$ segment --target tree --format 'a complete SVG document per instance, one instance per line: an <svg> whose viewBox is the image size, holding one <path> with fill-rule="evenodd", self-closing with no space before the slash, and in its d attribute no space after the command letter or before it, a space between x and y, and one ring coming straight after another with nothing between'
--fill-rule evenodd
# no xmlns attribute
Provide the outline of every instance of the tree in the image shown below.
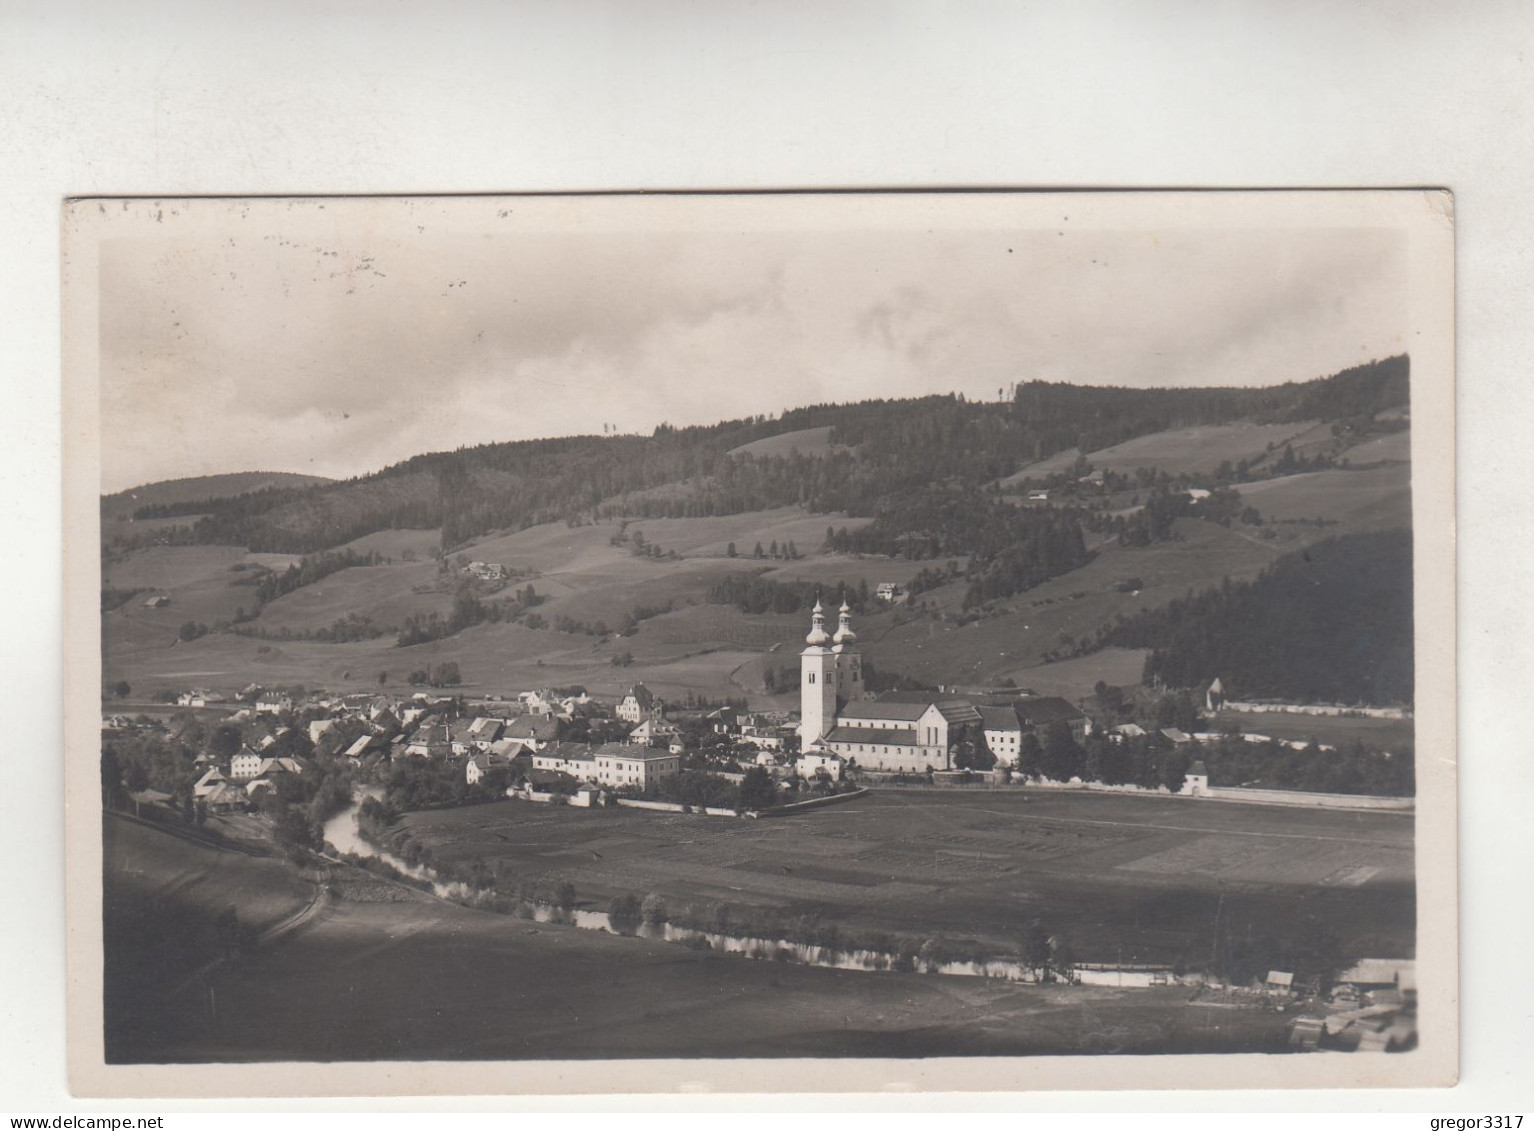
<svg viewBox="0 0 1534 1131"><path fill-rule="evenodd" d="M666 923L668 916L667 907L662 897L657 893L652 892L647 895L641 905L640 912L643 923L652 927L659 927Z"/></svg>
<svg viewBox="0 0 1534 1131"><path fill-rule="evenodd" d="M1184 784L1187 772L1192 761L1182 747L1175 747L1163 755L1160 761L1160 783L1164 785L1173 793L1180 792Z"/></svg>
<svg viewBox="0 0 1534 1131"><path fill-rule="evenodd" d="M735 542L731 541L727 546L726 553L728 558L735 558L738 556Z"/></svg>
<svg viewBox="0 0 1534 1131"><path fill-rule="evenodd" d="M570 880L563 880L556 887L554 898L555 907L563 911L569 911L575 906L577 895L575 885Z"/></svg>
<svg viewBox="0 0 1534 1131"><path fill-rule="evenodd" d="M641 904L637 897L627 893L613 899L609 907L609 923L615 934L633 935L641 923Z"/></svg>
<svg viewBox="0 0 1534 1131"><path fill-rule="evenodd" d="M119 680L114 684L112 689L117 698L126 698L131 692L130 684L125 680Z"/></svg>
<svg viewBox="0 0 1534 1131"><path fill-rule="evenodd" d="M1035 733L1030 730L1021 737L1017 767L1018 772L1027 778L1038 779L1043 775L1044 757L1041 745Z"/></svg>
<svg viewBox="0 0 1534 1131"><path fill-rule="evenodd" d="M764 557L764 550L760 541L758 541L753 551L753 558L760 559Z"/></svg>
<svg viewBox="0 0 1534 1131"><path fill-rule="evenodd" d="M1043 742L1043 772L1050 780L1066 782L1083 771L1083 753L1075 741L1068 724L1057 720L1046 727Z"/></svg>
<svg viewBox="0 0 1534 1131"><path fill-rule="evenodd" d="M746 772L740 786L739 795L740 808L748 810L761 810L769 807L774 803L776 796L775 786L770 776L762 766L753 766Z"/></svg>
<svg viewBox="0 0 1534 1131"><path fill-rule="evenodd" d="M238 726L225 723L215 728L209 740L208 751L213 757L221 761L227 760L239 751L242 745L242 737Z"/></svg>
<svg viewBox="0 0 1534 1131"><path fill-rule="evenodd" d="M377 681L380 686L386 685L388 678L388 671L380 671L377 676Z"/></svg>
<svg viewBox="0 0 1534 1131"><path fill-rule="evenodd" d="M1022 959L1024 966L1042 980L1049 967L1051 957L1050 934L1039 921L1035 920L1026 930L1021 941Z"/></svg>

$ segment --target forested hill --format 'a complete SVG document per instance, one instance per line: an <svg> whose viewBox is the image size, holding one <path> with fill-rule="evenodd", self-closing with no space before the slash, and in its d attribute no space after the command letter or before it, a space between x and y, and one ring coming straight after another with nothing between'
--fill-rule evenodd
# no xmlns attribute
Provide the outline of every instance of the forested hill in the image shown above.
<svg viewBox="0 0 1534 1131"><path fill-rule="evenodd" d="M162 513L200 513L187 507L205 506L208 500L234 497L269 490L290 490L332 484L333 480L311 475L283 472L241 472L177 479L146 484L102 497L101 507L103 518L160 517Z"/></svg>
<svg viewBox="0 0 1534 1131"><path fill-rule="evenodd" d="M881 518L891 537L913 543L937 541L925 524L947 504L1032 462L1074 447L1087 451L1172 428L1246 420L1263 423L1362 417L1407 404L1409 361L1404 355L1360 366L1329 377L1265 388L1136 389L1025 382L1007 402L971 402L952 396L812 406L766 416L687 428L658 427L652 436L581 436L497 444L418 456L363 478L308 487L277 487L236 497L187 499L139 508L136 518L203 515L183 537L197 542L241 544L258 551L313 553L383 528L439 528L449 549L485 532L553 521L583 522L614 513L645 517L721 515L788 505ZM754 455L731 450L772 435L829 426L832 446L825 454Z"/></svg>
<svg viewBox="0 0 1534 1131"><path fill-rule="evenodd" d="M1230 583L1137 615L1110 632L1104 643L1153 649L1146 662L1145 679L1158 677L1169 687L1195 687L1219 678L1231 697L1272 697L1291 701L1384 704L1412 703L1414 686L1412 552L1410 532L1396 531L1340 537L1279 559L1251 583Z"/></svg>

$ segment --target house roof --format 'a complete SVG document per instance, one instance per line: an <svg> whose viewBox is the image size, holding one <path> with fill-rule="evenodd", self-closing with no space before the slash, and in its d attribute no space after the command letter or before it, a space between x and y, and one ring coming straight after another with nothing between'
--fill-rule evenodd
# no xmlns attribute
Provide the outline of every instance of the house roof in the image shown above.
<svg viewBox="0 0 1534 1131"><path fill-rule="evenodd" d="M505 737L516 738L533 738L541 740L552 740L557 735L559 720L553 717L528 714L522 714L507 722L502 733Z"/></svg>
<svg viewBox="0 0 1534 1131"><path fill-rule="evenodd" d="M647 747L624 743L606 743L595 750L595 757L621 758L647 762L674 758L678 756Z"/></svg>
<svg viewBox="0 0 1534 1131"><path fill-rule="evenodd" d="M1014 705L1020 717L1030 725L1038 726L1058 721L1070 721L1083 718L1083 713L1063 698L1048 696L1018 699Z"/></svg>
<svg viewBox="0 0 1534 1131"><path fill-rule="evenodd" d="M1207 770L1205 764L1201 759L1192 763L1187 772L1188 775L1199 776L1207 776Z"/></svg>
<svg viewBox="0 0 1534 1131"><path fill-rule="evenodd" d="M928 700L912 703L886 699L882 697L878 700L850 702L839 713L840 718L908 721L914 722L923 715L931 704Z"/></svg>
<svg viewBox="0 0 1534 1131"><path fill-rule="evenodd" d="M867 744L896 745L914 747L919 745L915 730L873 727L851 727L839 726L832 729L826 736L826 741L841 742L851 742Z"/></svg>
<svg viewBox="0 0 1534 1131"><path fill-rule="evenodd" d="M1009 706L1004 707L994 706L980 706L976 709L980 715L985 731L1021 731L1022 725L1014 708Z"/></svg>
<svg viewBox="0 0 1534 1131"><path fill-rule="evenodd" d="M1288 972L1275 970L1270 970L1266 979L1266 983L1270 985L1292 986L1294 976L1292 972Z"/></svg>
<svg viewBox="0 0 1534 1131"><path fill-rule="evenodd" d="M641 683L636 683L631 687L627 697L633 698L642 707L648 708L654 702L654 695Z"/></svg>
<svg viewBox="0 0 1534 1131"><path fill-rule="evenodd" d="M551 757L569 761L594 761L595 755L591 747L584 744L572 742L558 742L537 753L541 757Z"/></svg>
<svg viewBox="0 0 1534 1131"><path fill-rule="evenodd" d="M369 735L362 735L350 744L345 751L343 757L360 757L372 744L375 736Z"/></svg>

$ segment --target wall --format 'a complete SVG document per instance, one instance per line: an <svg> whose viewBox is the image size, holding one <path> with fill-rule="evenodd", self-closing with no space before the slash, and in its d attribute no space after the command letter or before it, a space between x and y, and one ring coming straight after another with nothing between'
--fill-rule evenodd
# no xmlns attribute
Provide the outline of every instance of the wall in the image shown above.
<svg viewBox="0 0 1534 1131"><path fill-rule="evenodd" d="M1415 806L1414 798L1365 795L1329 794L1290 791L1253 789L1234 787L1210 787L1209 794L1211 799L1273 805L1307 806L1329 808L1411 811Z"/></svg>

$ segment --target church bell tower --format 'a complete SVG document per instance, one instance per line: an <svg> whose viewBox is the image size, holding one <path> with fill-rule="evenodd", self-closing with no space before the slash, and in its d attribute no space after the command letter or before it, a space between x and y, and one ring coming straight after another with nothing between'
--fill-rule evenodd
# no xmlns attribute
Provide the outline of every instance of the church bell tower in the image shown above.
<svg viewBox="0 0 1534 1131"><path fill-rule="evenodd" d="M832 639L825 629L823 609L818 599L812 611L812 627L801 655L801 720L799 731L802 748L806 749L819 741L835 724L837 692L837 667L840 657L829 648Z"/></svg>

